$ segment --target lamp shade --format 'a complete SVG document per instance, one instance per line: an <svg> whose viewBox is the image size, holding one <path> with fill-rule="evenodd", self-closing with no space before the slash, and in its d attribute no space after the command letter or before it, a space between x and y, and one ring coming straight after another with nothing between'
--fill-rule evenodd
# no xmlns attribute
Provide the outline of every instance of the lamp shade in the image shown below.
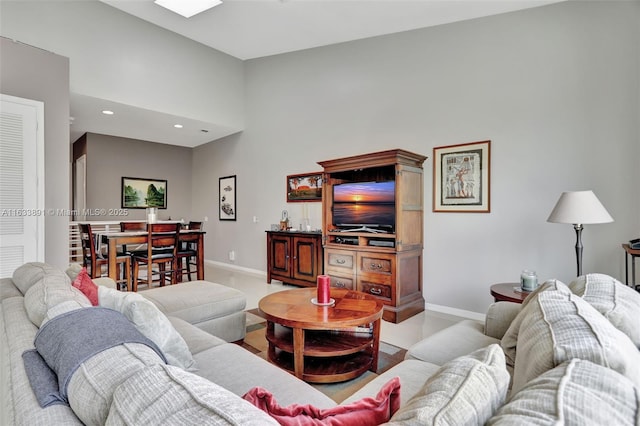
<svg viewBox="0 0 640 426"><path fill-rule="evenodd" d="M556 223L579 224L592 224L613 222L613 219L593 192L589 190L587 191L577 191L563 192L547 220L549 222Z"/></svg>

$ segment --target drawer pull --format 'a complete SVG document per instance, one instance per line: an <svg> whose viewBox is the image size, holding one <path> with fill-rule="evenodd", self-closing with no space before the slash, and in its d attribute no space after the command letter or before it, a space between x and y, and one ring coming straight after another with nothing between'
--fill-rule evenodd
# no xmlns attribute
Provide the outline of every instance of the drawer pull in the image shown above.
<svg viewBox="0 0 640 426"><path fill-rule="evenodd" d="M382 264L378 263L379 264L371 263L370 267L372 268L370 269L381 269L383 268Z"/></svg>
<svg viewBox="0 0 640 426"><path fill-rule="evenodd" d="M382 290L377 288L372 288L369 290L371 294L378 295L380 295L382 292Z"/></svg>
<svg viewBox="0 0 640 426"><path fill-rule="evenodd" d="M344 259L338 258L340 259L336 259L336 263L339 264L345 264L346 262L346 260Z"/></svg>
<svg viewBox="0 0 640 426"><path fill-rule="evenodd" d="M343 288L345 287L345 283L344 283L340 281L336 281L335 283L335 287L338 288Z"/></svg>

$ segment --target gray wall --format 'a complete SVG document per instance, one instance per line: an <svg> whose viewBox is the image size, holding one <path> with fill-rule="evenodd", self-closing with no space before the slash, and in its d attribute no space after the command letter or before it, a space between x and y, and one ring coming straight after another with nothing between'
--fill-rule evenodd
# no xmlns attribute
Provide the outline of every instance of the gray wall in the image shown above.
<svg viewBox="0 0 640 426"><path fill-rule="evenodd" d="M167 180L167 209L159 209L160 220L172 219L189 221L191 210L191 186L192 150L188 148L131 139L88 133L86 137L87 145L87 209L94 211L106 210L108 215L87 217L86 220L106 220L113 221L145 219L146 209L127 209L127 215L121 215L121 177L132 177Z"/></svg>
<svg viewBox="0 0 640 426"><path fill-rule="evenodd" d="M427 303L482 313L491 301L489 284L516 281L522 269L535 269L542 280L553 277L569 283L575 275L575 234L572 226L545 222L562 191L592 189L615 218L615 223L584 226L584 272L602 272L624 279L621 243L640 233L640 188L634 175L640 153L639 120L639 40L640 2L568 2L519 12L248 61L246 65L246 130L241 134L194 149L194 181L209 181L214 186L220 176L237 174L238 222L218 222L216 192L193 200L193 216L214 216L208 225L207 258L227 262L229 250L235 250L237 265L266 271L265 228L279 220L282 209L290 210L294 225L300 221L301 205L285 202L285 175L319 171L318 161L400 147L431 157L425 163L425 206L424 293ZM433 147L492 139L491 214L431 213ZM321 226L320 204L310 204L312 225Z"/></svg>
<svg viewBox="0 0 640 426"><path fill-rule="evenodd" d="M44 102L45 140L45 209L67 209L71 208L70 199L69 103L69 59L64 57L33 47L0 38L0 93ZM68 265L68 216L62 214L45 216L45 261L64 268Z"/></svg>

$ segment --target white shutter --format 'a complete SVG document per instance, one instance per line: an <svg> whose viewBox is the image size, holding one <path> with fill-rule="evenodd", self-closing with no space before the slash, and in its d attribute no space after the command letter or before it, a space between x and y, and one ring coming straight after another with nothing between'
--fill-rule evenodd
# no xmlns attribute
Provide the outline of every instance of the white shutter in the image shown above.
<svg viewBox="0 0 640 426"><path fill-rule="evenodd" d="M44 169L44 148L43 125L44 103L0 94L0 278L10 277L18 266L30 261L44 261L44 191L42 180Z"/></svg>

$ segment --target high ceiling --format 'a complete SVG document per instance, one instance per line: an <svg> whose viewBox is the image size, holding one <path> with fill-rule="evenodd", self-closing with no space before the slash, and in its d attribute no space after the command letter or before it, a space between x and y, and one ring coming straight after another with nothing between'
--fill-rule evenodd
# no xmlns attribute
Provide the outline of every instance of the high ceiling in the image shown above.
<svg viewBox="0 0 640 426"><path fill-rule="evenodd" d="M251 59L382 35L492 15L554 3L562 0L223 0L223 4L187 19L155 4L152 0L99 0L122 11L243 60ZM86 132L123 136L162 143L175 144L177 139L165 130L178 121L193 121L151 111L119 105L106 105L104 100L72 94L71 105L72 120L71 135L72 142ZM179 145L194 147L218 138L215 129L211 134L197 130L190 132L181 132ZM98 112L112 107L126 111L125 115L118 113L118 120L107 120ZM184 128L205 129L208 123L190 123Z"/></svg>

